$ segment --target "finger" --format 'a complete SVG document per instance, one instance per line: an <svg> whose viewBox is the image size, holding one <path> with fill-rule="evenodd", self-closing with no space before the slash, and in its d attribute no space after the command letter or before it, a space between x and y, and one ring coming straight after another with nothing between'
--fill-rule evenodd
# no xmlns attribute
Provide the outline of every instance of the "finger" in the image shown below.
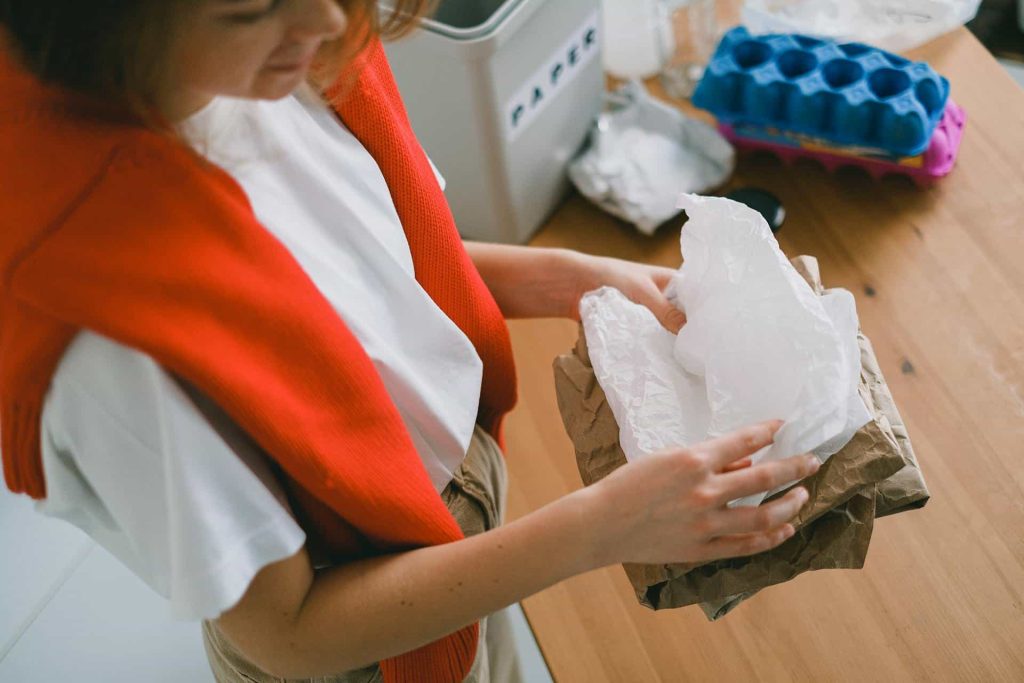
<svg viewBox="0 0 1024 683"><path fill-rule="evenodd" d="M743 469L752 466L752 459L748 457L726 465L721 471L722 473L731 472Z"/></svg>
<svg viewBox="0 0 1024 683"><path fill-rule="evenodd" d="M678 334L687 321L685 313L670 303L669 303L662 316L659 317L659 320L664 327L673 334Z"/></svg>
<svg viewBox="0 0 1024 683"><path fill-rule="evenodd" d="M708 530L714 536L762 532L773 529L793 519L810 497L807 490L802 487L797 487L780 498L758 506L742 506L712 512L708 518Z"/></svg>
<svg viewBox="0 0 1024 683"><path fill-rule="evenodd" d="M649 281L637 293L635 298L636 302L648 308L655 316L661 325L673 334L677 334L687 320L684 313L673 305L655 284L653 281Z"/></svg>
<svg viewBox="0 0 1024 683"><path fill-rule="evenodd" d="M708 441L696 445L693 450L708 458L714 471L721 471L725 466L742 458L752 455L773 442L774 436L784 422L780 420L772 420L748 426L735 431L727 435Z"/></svg>
<svg viewBox="0 0 1024 683"><path fill-rule="evenodd" d="M675 306L681 309L685 308L679 302L678 279L674 275L664 280L656 277L654 281L663 295Z"/></svg>
<svg viewBox="0 0 1024 683"><path fill-rule="evenodd" d="M764 532L726 536L713 539L705 544L703 550L703 559L710 560L751 555L767 551L778 546L794 535L795 531L794 527L788 523Z"/></svg>
<svg viewBox="0 0 1024 683"><path fill-rule="evenodd" d="M777 461L762 463L739 471L724 473L717 478L714 485L718 491L717 504L723 504L731 500L771 490L788 483L800 480L813 474L819 469L820 463L815 455L800 455Z"/></svg>
<svg viewBox="0 0 1024 683"><path fill-rule="evenodd" d="M651 266L651 278L658 289L664 291L674 277L678 273L674 269L663 267Z"/></svg>

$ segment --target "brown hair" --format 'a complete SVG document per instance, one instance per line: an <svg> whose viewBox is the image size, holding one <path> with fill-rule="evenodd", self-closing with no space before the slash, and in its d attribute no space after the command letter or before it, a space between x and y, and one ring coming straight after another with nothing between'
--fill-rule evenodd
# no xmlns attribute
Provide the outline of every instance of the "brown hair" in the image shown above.
<svg viewBox="0 0 1024 683"><path fill-rule="evenodd" d="M193 0L0 0L0 21L16 54L28 69L44 81L113 103L151 123L160 118L153 116L153 94L164 73L165 28L182 5ZM414 24L433 4L433 0L391 0L389 9L379 10L377 0L335 0L346 12L349 28L342 38L323 46L318 68L311 74L311 81L324 87L373 36L392 38L408 32Z"/></svg>

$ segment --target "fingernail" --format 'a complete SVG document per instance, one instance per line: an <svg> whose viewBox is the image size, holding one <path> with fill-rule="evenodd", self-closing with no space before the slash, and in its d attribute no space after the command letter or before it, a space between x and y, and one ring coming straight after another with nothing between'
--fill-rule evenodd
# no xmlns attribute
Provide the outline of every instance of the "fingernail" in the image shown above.
<svg viewBox="0 0 1024 683"><path fill-rule="evenodd" d="M811 473L817 472L820 467L820 462L818 458L814 455L810 455L807 459L807 464L808 468Z"/></svg>
<svg viewBox="0 0 1024 683"><path fill-rule="evenodd" d="M684 313L678 309L674 309L668 314L667 319L668 327L677 333L683 327L686 322L686 317Z"/></svg>
<svg viewBox="0 0 1024 683"><path fill-rule="evenodd" d="M798 489L797 497L802 505L805 502L809 499L809 491L805 488L802 487Z"/></svg>

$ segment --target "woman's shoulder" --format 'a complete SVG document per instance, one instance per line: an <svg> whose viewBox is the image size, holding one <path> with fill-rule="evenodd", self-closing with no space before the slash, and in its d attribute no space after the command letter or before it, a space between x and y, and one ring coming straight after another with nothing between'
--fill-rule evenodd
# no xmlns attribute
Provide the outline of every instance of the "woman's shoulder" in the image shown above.
<svg viewBox="0 0 1024 683"><path fill-rule="evenodd" d="M101 187L110 187L115 194L138 201L138 196L127 194L131 187L144 187L152 194L170 190L172 184L188 183L201 187L210 181L210 165L179 140L170 135L140 126L104 120L61 109L58 102L41 102L0 117L0 148L4 161L0 166L0 213L11 218L18 231L32 233L54 224L57 219L71 214L71 209L85 201Z"/></svg>

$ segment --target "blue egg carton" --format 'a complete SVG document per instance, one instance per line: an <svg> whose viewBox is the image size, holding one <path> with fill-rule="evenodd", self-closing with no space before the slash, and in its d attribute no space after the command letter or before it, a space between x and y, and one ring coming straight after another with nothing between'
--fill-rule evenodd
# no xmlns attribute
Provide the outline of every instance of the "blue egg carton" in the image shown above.
<svg viewBox="0 0 1024 683"><path fill-rule="evenodd" d="M724 34L692 98L693 105L711 111L721 123L766 125L823 139L839 145L854 145L890 154L908 156L924 152L944 112L949 94L949 82L924 62L915 62L861 43L843 43L794 34L752 36L745 27L737 27Z"/></svg>

